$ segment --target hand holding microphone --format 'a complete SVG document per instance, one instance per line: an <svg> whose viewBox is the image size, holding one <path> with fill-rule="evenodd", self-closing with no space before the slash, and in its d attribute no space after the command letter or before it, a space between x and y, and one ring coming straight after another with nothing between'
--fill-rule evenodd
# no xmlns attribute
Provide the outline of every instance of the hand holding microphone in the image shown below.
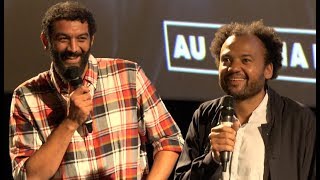
<svg viewBox="0 0 320 180"><path fill-rule="evenodd" d="M225 96L222 103L221 112L221 120L219 125L211 129L211 133L209 135L211 147L212 151L213 151L215 160L221 162L223 167L223 170L225 173L227 164L230 159L230 152L233 151L234 146L236 137L236 132L239 128L241 124L237 121L233 121L234 112L233 107L233 97L231 96Z"/></svg>
<svg viewBox="0 0 320 180"><path fill-rule="evenodd" d="M76 120L79 125L85 123L88 131L90 134L92 131L92 121L90 117L90 112L93 108L93 104L91 98L90 91L88 87L82 86L82 79L79 72L79 67L73 66L71 67L70 67L65 71L64 76L67 80L69 80L70 85L75 89L71 95L70 98L70 105L69 110L68 117L73 120Z"/></svg>

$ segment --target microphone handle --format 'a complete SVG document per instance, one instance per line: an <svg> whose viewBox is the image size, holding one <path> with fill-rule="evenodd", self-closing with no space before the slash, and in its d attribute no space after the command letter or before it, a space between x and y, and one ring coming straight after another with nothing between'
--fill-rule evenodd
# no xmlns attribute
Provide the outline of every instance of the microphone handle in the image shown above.
<svg viewBox="0 0 320 180"><path fill-rule="evenodd" d="M227 166L228 161L229 163L230 157L230 152L228 151L222 151L220 154L220 158L226 160L221 162L222 163L223 171L224 172L226 172Z"/></svg>
<svg viewBox="0 0 320 180"><path fill-rule="evenodd" d="M85 123L87 129L89 133L91 133L93 129L92 126L92 120L90 116L90 114L88 118L88 119Z"/></svg>
<svg viewBox="0 0 320 180"><path fill-rule="evenodd" d="M230 155L232 154L228 151L222 151L220 154L220 159L222 164L223 170L223 172L226 172L227 164L230 160ZM232 118L232 117L228 116L226 117L227 121L223 121L220 123L224 126L232 127L230 126L232 126L232 122L227 120L229 120L229 117Z"/></svg>

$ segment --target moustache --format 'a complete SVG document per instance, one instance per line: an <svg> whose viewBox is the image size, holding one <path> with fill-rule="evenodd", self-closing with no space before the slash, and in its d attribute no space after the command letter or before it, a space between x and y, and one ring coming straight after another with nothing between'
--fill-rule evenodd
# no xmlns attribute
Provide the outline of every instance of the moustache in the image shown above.
<svg viewBox="0 0 320 180"><path fill-rule="evenodd" d="M247 79L247 76L245 74L239 73L230 73L226 74L226 75L224 79L226 80L233 79Z"/></svg>

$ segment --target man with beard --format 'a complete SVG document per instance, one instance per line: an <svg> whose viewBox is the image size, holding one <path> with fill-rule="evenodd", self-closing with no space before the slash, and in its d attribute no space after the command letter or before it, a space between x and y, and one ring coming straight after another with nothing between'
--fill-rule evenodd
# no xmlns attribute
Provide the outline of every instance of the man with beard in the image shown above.
<svg viewBox="0 0 320 180"><path fill-rule="evenodd" d="M166 179L172 171L184 143L180 130L167 110L152 84L138 64L127 60L106 58L95 58L90 52L96 30L95 21L91 12L75 1L59 3L49 8L42 21L42 29L41 38L44 48L50 52L52 63L50 69L23 83L15 89L12 99L9 128L10 156L12 160L13 175L14 179L150 179ZM149 173L146 144L153 144L154 163Z"/></svg>
<svg viewBox="0 0 320 180"><path fill-rule="evenodd" d="M315 179L315 151L316 121L314 113L307 107L275 92L267 83L271 79L276 78L281 67L282 55L282 43L273 29L264 25L261 19L250 24L238 23L227 24L219 28L211 45L210 50L215 58L219 73L219 84L225 93L233 98L233 102L229 102L229 106L223 104L227 96L205 102L196 110L186 136L183 151L180 156L175 172L175 179L221 179L244 180L273 179ZM235 112L228 115L233 119L229 127L220 121L227 119L225 108ZM222 156L222 152L230 152L229 161L224 161L226 156Z"/></svg>

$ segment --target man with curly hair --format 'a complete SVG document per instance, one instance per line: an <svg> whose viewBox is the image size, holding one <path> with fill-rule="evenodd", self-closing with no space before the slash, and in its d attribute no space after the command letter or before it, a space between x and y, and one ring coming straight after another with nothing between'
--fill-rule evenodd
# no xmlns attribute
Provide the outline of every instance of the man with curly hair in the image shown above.
<svg viewBox="0 0 320 180"><path fill-rule="evenodd" d="M218 67L219 75L219 85L227 95L234 100L230 109L234 108L234 115L230 115L234 121L227 126L221 122L222 117L223 102L226 96L205 102L195 111L185 139L184 149L180 156L175 172L175 179L230 179L234 180L283 179L297 180L308 179L315 179L315 169L316 165L315 156L316 122L314 113L307 107L286 97L280 95L271 88L267 82L272 79L276 78L281 67L282 55L282 43L274 29L266 26L259 20L249 24L241 23L233 23L225 25L219 28L211 45L210 49ZM221 152L231 152L230 160L224 163Z"/></svg>
<svg viewBox="0 0 320 180"><path fill-rule="evenodd" d="M49 52L52 61L50 70L43 72L18 86L14 91L11 106L9 129L10 154L14 179L155 179L167 179L172 171L180 153L184 142L179 128L167 110L152 84L138 64L128 60L108 58L95 58L90 52L96 30L96 24L92 13L85 7L74 1L58 3L49 8L43 17L41 38L44 49ZM153 145L153 164L149 173L147 150L147 144Z"/></svg>

